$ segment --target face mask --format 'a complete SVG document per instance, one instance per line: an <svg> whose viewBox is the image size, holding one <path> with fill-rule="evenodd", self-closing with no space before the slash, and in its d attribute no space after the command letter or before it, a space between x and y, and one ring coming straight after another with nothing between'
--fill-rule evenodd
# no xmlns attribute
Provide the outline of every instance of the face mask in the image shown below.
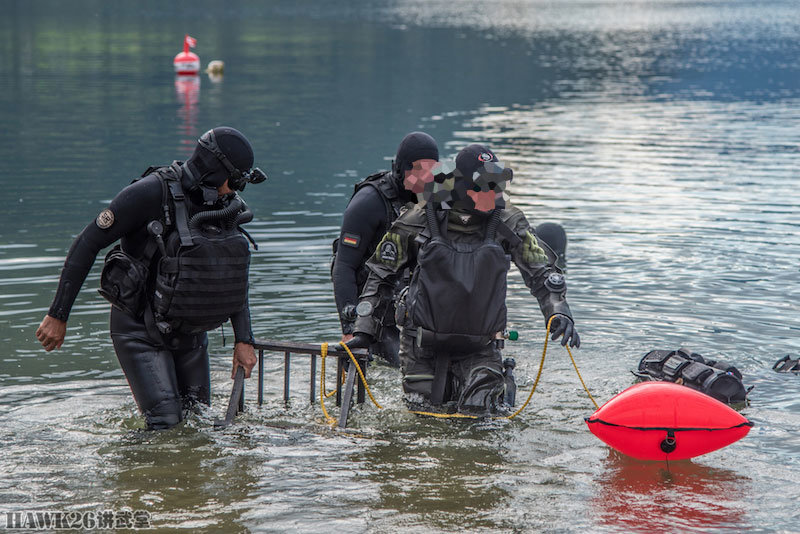
<svg viewBox="0 0 800 534"><path fill-rule="evenodd" d="M228 185L231 189L242 192L248 183L253 183L255 184L263 182L267 179L267 175L257 167L247 171L241 171L234 166L220 149L216 141L213 130L211 130L198 139L199 144L215 155L229 173Z"/></svg>

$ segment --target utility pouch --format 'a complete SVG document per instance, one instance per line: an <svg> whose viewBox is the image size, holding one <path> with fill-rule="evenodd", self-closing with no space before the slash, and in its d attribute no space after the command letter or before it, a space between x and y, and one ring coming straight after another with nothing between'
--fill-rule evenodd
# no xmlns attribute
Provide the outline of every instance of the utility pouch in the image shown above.
<svg viewBox="0 0 800 534"><path fill-rule="evenodd" d="M146 302L145 297L145 288L148 277L148 266L121 250L120 245L116 245L106 255L103 268L101 273L99 293L115 307L135 317L141 317L144 311Z"/></svg>

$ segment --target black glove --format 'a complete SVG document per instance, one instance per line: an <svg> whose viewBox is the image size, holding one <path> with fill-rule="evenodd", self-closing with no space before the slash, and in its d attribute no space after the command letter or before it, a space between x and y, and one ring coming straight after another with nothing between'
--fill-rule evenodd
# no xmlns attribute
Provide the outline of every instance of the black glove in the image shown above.
<svg viewBox="0 0 800 534"><path fill-rule="evenodd" d="M356 333L353 338L346 343L346 344L350 349L367 348L374 343L374 339L370 335L363 333Z"/></svg>
<svg viewBox="0 0 800 534"><path fill-rule="evenodd" d="M579 348L580 344L580 338L574 326L573 320L567 316L562 314L554 314L551 326L552 340L556 340L559 336L563 336L561 343L565 347L569 341L571 347Z"/></svg>

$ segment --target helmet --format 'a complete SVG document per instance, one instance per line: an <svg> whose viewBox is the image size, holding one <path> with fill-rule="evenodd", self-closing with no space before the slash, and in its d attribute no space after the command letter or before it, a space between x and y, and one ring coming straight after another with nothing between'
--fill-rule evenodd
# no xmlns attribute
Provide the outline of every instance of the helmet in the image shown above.
<svg viewBox="0 0 800 534"><path fill-rule="evenodd" d="M197 173L196 186L215 189L223 185L227 179L229 188L242 191L247 183L260 183L266 179L266 175L258 168L251 170L254 160L252 147L246 137L236 129L228 127L218 127L204 133L200 138L193 154L187 162Z"/></svg>
<svg viewBox="0 0 800 534"><path fill-rule="evenodd" d="M423 159L439 160L439 152L435 139L429 135L423 132L412 132L405 136L401 142L398 148L395 159L392 165L392 175L400 184L404 178L405 171L413 168L413 162Z"/></svg>

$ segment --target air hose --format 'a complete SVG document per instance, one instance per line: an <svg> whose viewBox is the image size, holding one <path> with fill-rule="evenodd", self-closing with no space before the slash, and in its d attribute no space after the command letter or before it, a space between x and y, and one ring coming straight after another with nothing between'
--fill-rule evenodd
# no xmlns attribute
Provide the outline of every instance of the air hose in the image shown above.
<svg viewBox="0 0 800 534"><path fill-rule="evenodd" d="M238 222L239 215L245 215L249 210L239 213L243 206L246 210L246 206L241 198L236 196L227 207L216 210L207 210L199 212L192 216L189 221L189 228L195 228L203 223L215 220L223 220L232 219L235 215ZM252 211L249 216L252 220Z"/></svg>

